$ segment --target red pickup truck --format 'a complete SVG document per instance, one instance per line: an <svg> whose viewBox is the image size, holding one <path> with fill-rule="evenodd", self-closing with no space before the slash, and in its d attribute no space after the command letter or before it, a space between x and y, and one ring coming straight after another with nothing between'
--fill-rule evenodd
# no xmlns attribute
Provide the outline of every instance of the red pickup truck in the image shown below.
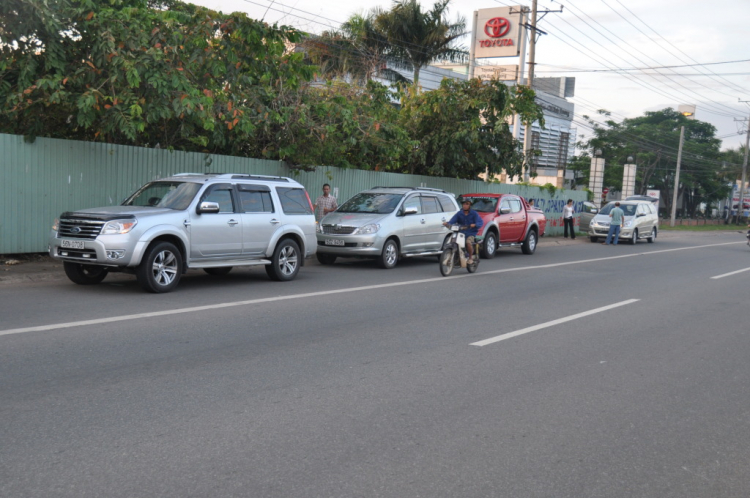
<svg viewBox="0 0 750 498"><path fill-rule="evenodd" d="M460 195L459 203L466 199L471 200L473 209L478 212L483 221L483 225L478 234L481 241L481 256L486 259L493 258L498 248L503 247L520 246L523 253L529 255L535 252L538 238L545 234L546 218L541 210L530 207L524 198L513 194L474 193Z"/></svg>

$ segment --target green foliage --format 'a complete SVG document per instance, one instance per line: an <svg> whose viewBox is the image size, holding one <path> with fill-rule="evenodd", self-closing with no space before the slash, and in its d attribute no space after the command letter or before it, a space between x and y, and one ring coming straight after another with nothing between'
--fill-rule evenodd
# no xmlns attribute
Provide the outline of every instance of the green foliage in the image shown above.
<svg viewBox="0 0 750 498"><path fill-rule="evenodd" d="M549 193L549 195L553 197L557 191L558 190L556 186L550 183L547 183L539 187L540 189Z"/></svg>
<svg viewBox="0 0 750 498"><path fill-rule="evenodd" d="M617 122L608 119L603 127L592 120L588 120L594 129L592 136L578 143L579 148L589 151L600 149L605 162L604 186L621 190L624 168L629 156L637 166L635 194L644 194L647 189L659 189L669 212L674 186L674 174L681 126L685 126L685 131L680 178L680 189L684 203L684 212L693 215L701 203L709 203L727 196L728 191L726 187L726 173L722 171L719 152L720 140L714 137L716 130L711 124L696 120L690 120L674 110L667 108L660 111L648 112L642 116ZM572 159L570 168L580 172L579 176L588 183L592 155L585 153ZM598 111L606 118L610 115L605 111Z"/></svg>

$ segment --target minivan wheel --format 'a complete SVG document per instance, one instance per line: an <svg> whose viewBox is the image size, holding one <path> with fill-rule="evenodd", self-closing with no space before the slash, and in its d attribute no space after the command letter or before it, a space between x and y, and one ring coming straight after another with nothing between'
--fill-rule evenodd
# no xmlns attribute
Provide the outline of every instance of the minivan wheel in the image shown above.
<svg viewBox="0 0 750 498"><path fill-rule="evenodd" d="M213 268L203 268L204 272L210 275L215 276L221 276L229 274L233 267L217 267Z"/></svg>
<svg viewBox="0 0 750 498"><path fill-rule="evenodd" d="M530 255L534 253L536 248L537 242L537 236L536 231L532 229L528 234L522 245L522 250L523 254Z"/></svg>
<svg viewBox="0 0 750 498"><path fill-rule="evenodd" d="M324 265L330 265L334 264L338 256L327 254L316 253L316 257L319 262L320 263Z"/></svg>
<svg viewBox="0 0 750 498"><path fill-rule="evenodd" d="M488 232L483 241L482 247L482 251L481 256L485 259L490 259L494 258L497 248L497 237L494 232Z"/></svg>
<svg viewBox="0 0 750 498"><path fill-rule="evenodd" d="M390 269L394 268L397 264L399 255L398 254L398 246L396 242L392 239L387 240L383 248L381 255L378 260L379 266L384 269Z"/></svg>
<svg viewBox="0 0 750 498"><path fill-rule="evenodd" d="M657 231L656 227L653 227L651 233L651 235L647 238L647 242L649 243L653 243L655 240L657 236Z"/></svg>
<svg viewBox="0 0 750 498"><path fill-rule="evenodd" d="M632 238L630 242L633 246L634 245L637 243L638 237L638 231L636 228L633 233Z"/></svg>
<svg viewBox="0 0 750 498"><path fill-rule="evenodd" d="M140 264L136 269L136 276L139 283L145 291L156 293L164 293L169 292L176 287L181 277L182 271L182 258L181 254L175 245L169 242L160 242L150 247Z"/></svg>
<svg viewBox="0 0 750 498"><path fill-rule="evenodd" d="M279 281L288 281L294 279L299 271L300 263L300 250L298 245L292 239L283 239L276 247L274 251L271 264L265 266L267 274L272 280Z"/></svg>
<svg viewBox="0 0 750 498"><path fill-rule="evenodd" d="M68 278L73 282L80 285L93 285L101 283L107 275L109 270L104 267L93 265L87 265L70 262L64 262L63 264L64 270Z"/></svg>

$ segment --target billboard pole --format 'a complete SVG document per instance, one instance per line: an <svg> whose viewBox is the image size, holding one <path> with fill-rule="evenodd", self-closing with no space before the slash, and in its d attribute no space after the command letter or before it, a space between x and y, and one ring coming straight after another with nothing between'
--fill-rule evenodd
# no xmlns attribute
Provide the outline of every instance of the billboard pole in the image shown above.
<svg viewBox="0 0 750 498"><path fill-rule="evenodd" d="M468 76L469 80L474 78L475 67L476 63L475 58L476 33L478 16L478 11L474 11L473 16L472 31L472 35L471 39L469 61Z"/></svg>
<svg viewBox="0 0 750 498"><path fill-rule="evenodd" d="M520 36L520 54L517 78L517 86L524 85L525 81L526 46L526 36ZM513 131L512 135L515 140L519 138L520 130L519 115L514 112L513 121ZM521 25L525 24L526 14L525 9L523 9L520 14L520 21Z"/></svg>
<svg viewBox="0 0 750 498"><path fill-rule="evenodd" d="M741 214L744 213L744 197L746 177L748 161L748 148L750 145L750 116L747 121L747 127L745 149L741 179L741 183L739 193L739 199L737 211L737 222L741 218Z"/></svg>
<svg viewBox="0 0 750 498"><path fill-rule="evenodd" d="M532 18L529 33L529 66L528 85L529 89L533 89L533 84L535 60L536 31L537 13L537 0L532 0L532 10L531 14ZM532 127L533 122L526 122L524 130L524 153L527 157L526 166L523 173L523 178L525 182L529 182L530 176L529 172L530 166L530 162L528 159L531 143Z"/></svg>

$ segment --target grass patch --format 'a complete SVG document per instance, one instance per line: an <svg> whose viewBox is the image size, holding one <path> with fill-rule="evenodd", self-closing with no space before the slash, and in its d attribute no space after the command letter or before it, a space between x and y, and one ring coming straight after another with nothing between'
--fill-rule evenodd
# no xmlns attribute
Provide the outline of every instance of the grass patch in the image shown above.
<svg viewBox="0 0 750 498"><path fill-rule="evenodd" d="M664 231L681 231L702 232L725 231L729 231L733 232L740 231L745 231L749 228L744 224L733 225L735 224L723 225L696 225L692 226L684 225L677 225L670 227L668 223L659 225L659 230Z"/></svg>

